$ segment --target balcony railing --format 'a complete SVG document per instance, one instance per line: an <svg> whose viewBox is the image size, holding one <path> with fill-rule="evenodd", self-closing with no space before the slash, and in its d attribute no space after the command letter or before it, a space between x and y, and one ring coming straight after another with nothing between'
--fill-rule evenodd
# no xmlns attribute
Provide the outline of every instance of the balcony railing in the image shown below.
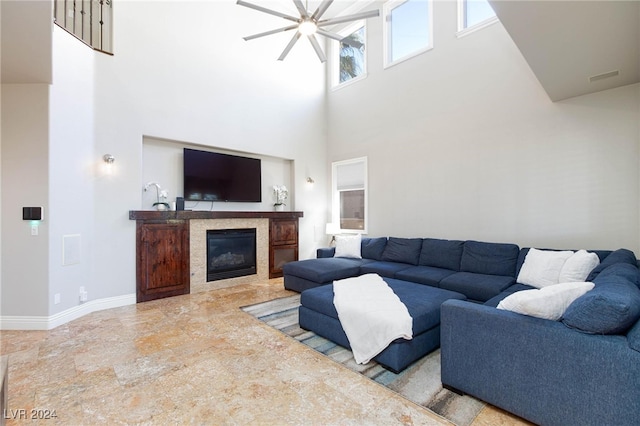
<svg viewBox="0 0 640 426"><path fill-rule="evenodd" d="M94 49L109 54L113 54L112 37L113 0L54 0L54 20L56 24L63 28L83 42Z"/></svg>

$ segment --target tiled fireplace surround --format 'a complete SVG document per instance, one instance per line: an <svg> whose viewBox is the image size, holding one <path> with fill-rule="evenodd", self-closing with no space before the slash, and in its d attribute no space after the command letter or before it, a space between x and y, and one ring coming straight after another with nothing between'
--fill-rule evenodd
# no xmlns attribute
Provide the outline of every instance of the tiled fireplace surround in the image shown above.
<svg viewBox="0 0 640 426"><path fill-rule="evenodd" d="M269 273L269 218L232 218L230 219L190 219L190 245L191 293L194 293L216 289L224 288L239 284L247 284L268 281ZM257 273L251 275L207 282L206 272L207 258L206 234L207 230L237 229L246 229L256 228L256 261Z"/></svg>

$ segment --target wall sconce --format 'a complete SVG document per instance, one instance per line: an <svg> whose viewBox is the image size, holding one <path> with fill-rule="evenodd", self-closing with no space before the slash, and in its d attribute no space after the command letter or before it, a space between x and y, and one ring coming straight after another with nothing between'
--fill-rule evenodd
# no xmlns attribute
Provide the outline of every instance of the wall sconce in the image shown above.
<svg viewBox="0 0 640 426"><path fill-rule="evenodd" d="M111 175L113 172L115 158L113 155L109 154L105 154L102 158L105 164L104 167L106 174Z"/></svg>
<svg viewBox="0 0 640 426"><path fill-rule="evenodd" d="M307 177L306 180L306 182L310 185L314 184L315 182L311 177Z"/></svg>

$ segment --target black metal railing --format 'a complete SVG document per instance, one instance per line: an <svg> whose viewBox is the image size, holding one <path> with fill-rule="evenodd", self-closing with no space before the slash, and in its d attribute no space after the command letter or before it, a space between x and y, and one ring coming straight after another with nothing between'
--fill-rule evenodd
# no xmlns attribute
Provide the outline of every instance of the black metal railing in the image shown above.
<svg viewBox="0 0 640 426"><path fill-rule="evenodd" d="M112 38L113 18L113 0L54 0L54 22L61 27L92 48L105 53L113 54Z"/></svg>

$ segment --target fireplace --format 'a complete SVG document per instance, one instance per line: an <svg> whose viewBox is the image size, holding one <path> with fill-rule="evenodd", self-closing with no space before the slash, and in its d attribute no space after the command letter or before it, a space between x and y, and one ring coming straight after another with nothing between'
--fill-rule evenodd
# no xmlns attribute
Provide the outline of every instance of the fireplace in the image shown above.
<svg viewBox="0 0 640 426"><path fill-rule="evenodd" d="M207 230L207 281L213 281L255 274L257 273L256 262L256 228L250 229L237 229Z"/></svg>

